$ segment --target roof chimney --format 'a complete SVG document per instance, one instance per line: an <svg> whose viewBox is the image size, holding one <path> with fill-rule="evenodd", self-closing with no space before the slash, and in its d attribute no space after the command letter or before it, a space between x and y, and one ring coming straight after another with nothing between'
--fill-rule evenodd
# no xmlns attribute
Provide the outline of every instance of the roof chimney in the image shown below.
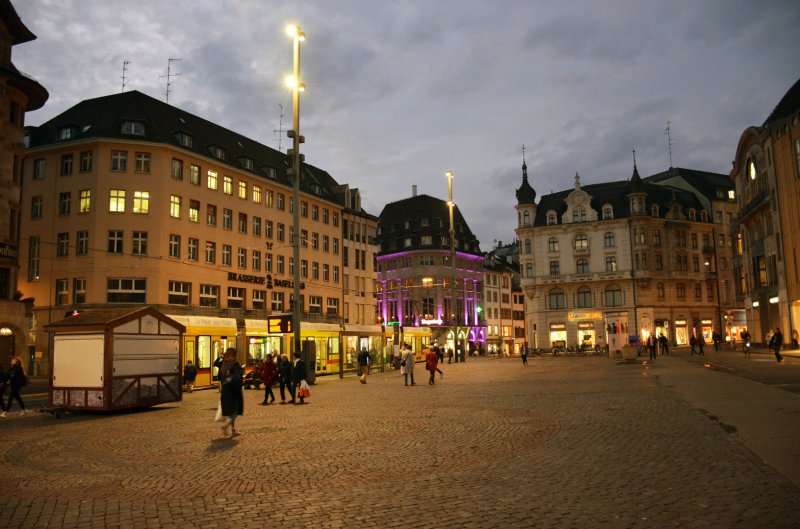
<svg viewBox="0 0 800 529"><path fill-rule="evenodd" d="M417 195L417 185L412 185L412 197L416 197Z"/></svg>

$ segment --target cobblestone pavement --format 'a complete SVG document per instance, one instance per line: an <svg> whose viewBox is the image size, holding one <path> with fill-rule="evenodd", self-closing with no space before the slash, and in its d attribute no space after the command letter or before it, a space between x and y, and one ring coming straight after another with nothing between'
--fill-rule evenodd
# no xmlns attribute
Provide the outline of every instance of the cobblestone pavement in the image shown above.
<svg viewBox="0 0 800 529"><path fill-rule="evenodd" d="M800 528L800 489L760 460L732 435L681 399L675 389L659 381L658 366L621 365L604 357L534 358L526 369L518 359L471 359L465 364L444 365L444 379L428 387L423 366L417 366L418 387L404 387L399 373L373 374L365 386L352 379L320 378L306 406L257 406L264 392L245 391L245 415L237 422L242 436L226 440L212 419L218 394L208 390L185 395L184 403L137 412L108 415L77 415L58 420L51 416L10 417L0 421L0 526L12 528L155 528L390 527L512 528L516 527L607 528ZM698 368L684 361L665 358L658 362L674 370Z"/></svg>

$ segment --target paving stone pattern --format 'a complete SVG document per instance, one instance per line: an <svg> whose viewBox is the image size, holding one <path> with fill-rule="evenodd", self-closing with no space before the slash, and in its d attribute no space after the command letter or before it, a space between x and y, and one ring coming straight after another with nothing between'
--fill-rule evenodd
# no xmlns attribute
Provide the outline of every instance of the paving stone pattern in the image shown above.
<svg viewBox="0 0 800 529"><path fill-rule="evenodd" d="M237 528L312 527L331 528L492 527L613 528L800 528L800 489L755 457L737 438L680 399L673 389L658 382L658 366L622 365L605 358L581 358L533 358L526 369L518 359L471 359L465 364L444 365L445 377L428 387L426 371L418 365L417 387L405 387L398 373L372 374L365 386L352 379L320 378L305 406L259 406L263 391L245 391L245 415L237 421L242 436L227 440L212 420L218 394L210 390L185 395L183 403L137 412L102 415L8 417L0 422L0 526L11 528ZM697 369L684 361L664 359L673 368Z"/></svg>

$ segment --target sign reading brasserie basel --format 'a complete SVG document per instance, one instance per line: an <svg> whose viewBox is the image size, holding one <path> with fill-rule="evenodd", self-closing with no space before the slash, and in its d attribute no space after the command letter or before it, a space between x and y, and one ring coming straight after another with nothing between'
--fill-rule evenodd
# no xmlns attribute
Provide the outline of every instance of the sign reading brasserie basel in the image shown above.
<svg viewBox="0 0 800 529"><path fill-rule="evenodd" d="M244 274L240 274L233 272L228 272L228 280L262 285L266 285L266 288L271 289L275 287L289 288L293 288L294 285L292 280L273 279L270 273L265 276L261 276ZM300 283L300 289L305 289L305 283Z"/></svg>
<svg viewBox="0 0 800 529"><path fill-rule="evenodd" d="M599 312L591 312L573 311L569 311L568 314L568 321L587 320L603 320L603 315Z"/></svg>

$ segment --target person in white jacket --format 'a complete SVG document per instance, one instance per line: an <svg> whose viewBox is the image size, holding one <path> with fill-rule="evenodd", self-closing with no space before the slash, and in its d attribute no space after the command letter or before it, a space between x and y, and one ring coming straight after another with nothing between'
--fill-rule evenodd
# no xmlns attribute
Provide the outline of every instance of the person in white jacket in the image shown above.
<svg viewBox="0 0 800 529"><path fill-rule="evenodd" d="M404 344L401 363L405 385L408 386L409 375L411 382L411 386L416 385L414 381L414 372L415 358L413 353L409 344Z"/></svg>

